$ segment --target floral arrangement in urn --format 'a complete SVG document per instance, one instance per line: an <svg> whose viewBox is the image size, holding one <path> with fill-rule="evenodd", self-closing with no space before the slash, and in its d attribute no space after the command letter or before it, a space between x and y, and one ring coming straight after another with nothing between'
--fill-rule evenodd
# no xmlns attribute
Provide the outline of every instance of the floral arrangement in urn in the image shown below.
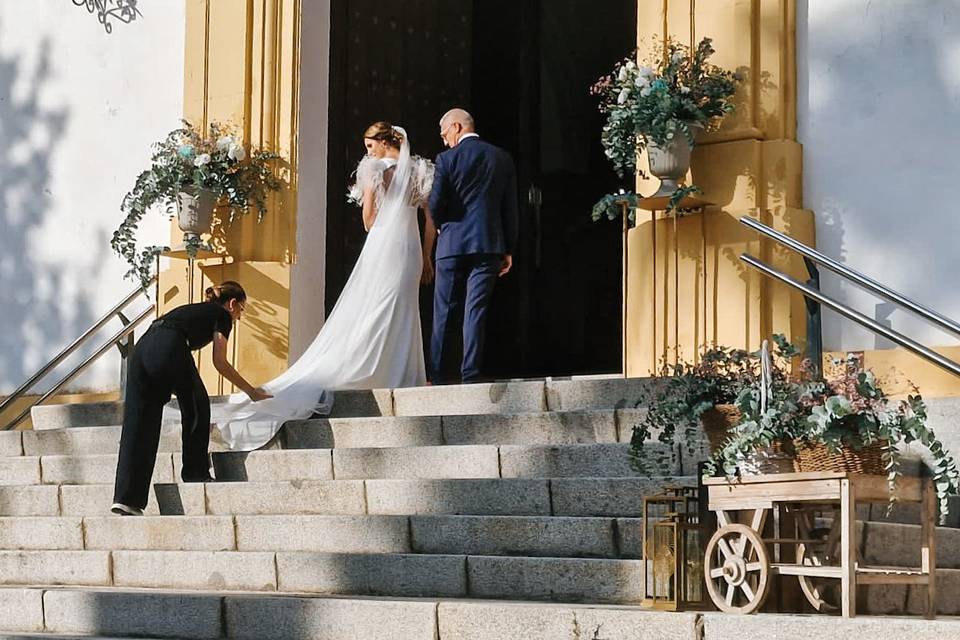
<svg viewBox="0 0 960 640"><path fill-rule="evenodd" d="M651 173L665 181L660 191L672 192L669 210L674 211L682 198L700 190L693 185L681 187L677 181L683 178L689 165L689 156L697 131L716 129L725 115L734 109L733 99L739 79L738 75L710 63L709 59L715 51L710 38L703 38L694 49L670 39L638 64L633 55L617 63L612 73L601 77L591 88L591 93L600 99L600 111L607 116L602 132L602 142L606 154L620 177L632 179L637 172L637 158L644 149L675 154L675 161L661 171L651 163ZM618 203L623 202L635 206L638 196L630 189L605 196L593 208L593 219L613 219L619 215Z"/></svg>
<svg viewBox="0 0 960 640"><path fill-rule="evenodd" d="M225 127L217 123L211 123L206 136L184 120L183 126L172 131L162 140L154 144L150 167L139 175L133 188L125 196L120 206L125 218L112 236L111 247L131 265L126 277L136 277L145 287L152 277L152 263L156 255L164 247L148 247L138 254L136 243L136 232L142 218L150 208L159 205L171 216L176 205L179 226L184 232L186 250L194 256L201 245L200 234L210 232L214 207L228 211L227 223L232 223L237 215L246 215L253 207L258 211L258 221L266 214L267 192L280 189L282 183L274 172L274 165L279 156L271 152L260 150L249 152L244 144Z"/></svg>

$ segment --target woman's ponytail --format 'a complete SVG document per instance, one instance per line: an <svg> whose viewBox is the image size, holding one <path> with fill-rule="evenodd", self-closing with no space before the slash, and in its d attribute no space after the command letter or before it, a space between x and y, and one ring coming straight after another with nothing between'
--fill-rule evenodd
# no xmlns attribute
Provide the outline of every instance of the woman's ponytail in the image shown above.
<svg viewBox="0 0 960 640"><path fill-rule="evenodd" d="M228 303L231 299L235 299L241 302L245 302L247 298L246 292L240 284L234 281L225 281L219 285L208 287L205 291L205 299L209 302L216 302L222 305Z"/></svg>

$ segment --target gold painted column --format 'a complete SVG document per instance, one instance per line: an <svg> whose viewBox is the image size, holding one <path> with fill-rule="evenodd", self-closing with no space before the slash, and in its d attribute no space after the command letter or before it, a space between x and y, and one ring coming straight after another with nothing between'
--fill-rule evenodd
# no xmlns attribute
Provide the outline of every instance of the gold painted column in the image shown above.
<svg viewBox="0 0 960 640"><path fill-rule="evenodd" d="M229 126L250 145L278 152L282 157L280 174L287 186L270 198L267 216L258 224L255 211L218 235L229 259L200 261L201 278L197 276L194 297L202 300L202 286L226 279L238 280L248 292L247 310L231 337L232 361L244 376L256 384L270 379L286 368L288 348L291 263L295 254L297 171L296 149L299 78L300 0L186 0L186 40L184 86L184 119L205 130L212 121ZM176 260L160 276L160 312L186 302L187 262ZM211 394L233 391L214 371L208 351L200 354L200 370ZM171 244L175 245L182 240L178 227L172 225Z"/></svg>
<svg viewBox="0 0 960 640"><path fill-rule="evenodd" d="M664 359L693 358L701 345L712 343L755 350L770 333L783 333L794 341L805 336L805 311L802 297L754 272L738 259L746 251L800 279L807 279L802 260L763 240L737 221L747 214L814 247L815 241L813 214L802 207L802 149L796 138L795 0L659 0L638 3L638 38L642 50L667 34L684 43L710 36L717 52L711 60L721 67L740 71L745 78L737 94L736 112L727 117L721 130L703 137L694 151L690 179L705 191L702 197L716 205L675 222L638 211L638 224L627 233L628 264L625 292L626 375L647 376ZM657 182L638 180L638 193L653 193Z"/></svg>

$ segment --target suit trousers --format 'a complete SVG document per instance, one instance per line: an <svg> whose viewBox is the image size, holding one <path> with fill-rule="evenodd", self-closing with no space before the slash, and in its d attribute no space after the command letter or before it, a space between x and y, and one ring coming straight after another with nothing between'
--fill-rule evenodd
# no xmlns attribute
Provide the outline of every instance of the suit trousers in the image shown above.
<svg viewBox="0 0 960 640"><path fill-rule="evenodd" d="M461 367L461 380L465 383L482 381L482 368L486 334L486 324L489 306L502 262L500 254L469 254L436 259L434 294L433 332L431 342L431 380L435 385L453 382L449 377L450 364L449 360L457 350L456 340L462 335L463 357Z"/></svg>
<svg viewBox="0 0 960 640"><path fill-rule="evenodd" d="M210 408L209 398L183 334L170 328L155 326L150 328L136 345L129 363L119 455L115 485L114 501L142 510L147 504L160 439L163 407L174 393L177 397L182 418L182 479L187 482L209 479L209 458Z"/></svg>

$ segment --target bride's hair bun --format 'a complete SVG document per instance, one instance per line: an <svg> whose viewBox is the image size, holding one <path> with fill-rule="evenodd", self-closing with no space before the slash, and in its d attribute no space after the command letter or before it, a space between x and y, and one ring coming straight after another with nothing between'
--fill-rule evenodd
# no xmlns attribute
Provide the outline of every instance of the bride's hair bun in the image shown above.
<svg viewBox="0 0 960 640"><path fill-rule="evenodd" d="M380 121L370 125L364 134L364 139L370 139L377 140L389 146L399 150L403 141L403 136L391 123L384 121Z"/></svg>

